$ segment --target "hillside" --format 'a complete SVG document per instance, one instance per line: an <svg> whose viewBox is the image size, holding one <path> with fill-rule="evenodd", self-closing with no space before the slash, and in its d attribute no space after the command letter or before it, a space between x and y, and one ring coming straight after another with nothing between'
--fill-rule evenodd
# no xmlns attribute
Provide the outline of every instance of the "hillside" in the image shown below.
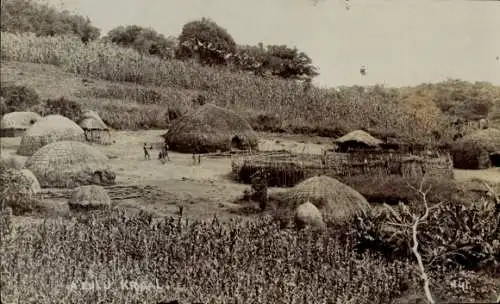
<svg viewBox="0 0 500 304"><path fill-rule="evenodd" d="M445 138L449 132L443 124L444 114L438 110L433 116L421 111L427 107L420 102L422 88L415 93L407 94L408 88L397 89L378 86L366 88L354 86L337 90L321 89L298 82L282 80L277 78L265 78L224 68L209 68L196 63L160 59L142 55L132 50L101 42L84 43L74 38L64 36L56 37L37 37L27 34L18 35L2 33L1 55L4 62L11 62L2 65L2 82L13 82L34 87L43 98L65 97L76 100L85 106L98 110L107 122L115 129L142 129L167 127L170 118L180 115L204 102L211 102L231 108L249 120L256 130L337 136L355 129L366 129L381 137L392 136L402 140L427 141L431 133L438 132ZM483 85L473 90L466 91L465 94L477 94L486 91L489 103L498 106L498 88L490 85ZM426 99L435 108L433 96ZM445 83L433 85L445 87L450 85ZM419 97L413 105L408 100L417 99L413 96ZM401 107L402 102L412 107ZM459 85L473 86L473 84L464 83Z"/></svg>

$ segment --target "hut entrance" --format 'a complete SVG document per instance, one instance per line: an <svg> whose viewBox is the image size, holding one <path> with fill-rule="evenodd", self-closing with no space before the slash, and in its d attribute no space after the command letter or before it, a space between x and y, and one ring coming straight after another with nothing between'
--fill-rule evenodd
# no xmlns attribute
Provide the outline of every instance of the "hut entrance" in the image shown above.
<svg viewBox="0 0 500 304"><path fill-rule="evenodd" d="M495 152L497 153L493 153L490 155L490 159L492 166L496 167L500 167L500 152Z"/></svg>
<svg viewBox="0 0 500 304"><path fill-rule="evenodd" d="M242 141L238 136L234 136L231 141L231 150L238 149L240 150L244 148L243 145Z"/></svg>

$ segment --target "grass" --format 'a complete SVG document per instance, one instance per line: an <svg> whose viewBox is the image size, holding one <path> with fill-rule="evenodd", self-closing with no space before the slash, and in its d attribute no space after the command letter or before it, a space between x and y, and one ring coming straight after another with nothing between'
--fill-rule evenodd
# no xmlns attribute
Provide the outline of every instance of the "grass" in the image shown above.
<svg viewBox="0 0 500 304"><path fill-rule="evenodd" d="M2 298L5 302L42 303L64 302L79 303L100 302L113 303L144 303L170 299L177 299L189 303L266 303L387 303L412 290L417 282L413 263L408 260L389 261L372 254L355 253L353 240L341 233L318 234L311 231L296 232L280 229L265 219L245 225L234 221L225 227L217 221L184 223L180 218L153 218L146 213L130 214L122 210L77 215L66 218L51 218L28 227L10 225L8 216L2 215L1 278ZM477 296L477 285L482 284L482 296L492 292L492 281L471 272L443 272L430 273L435 291L467 299Z"/></svg>

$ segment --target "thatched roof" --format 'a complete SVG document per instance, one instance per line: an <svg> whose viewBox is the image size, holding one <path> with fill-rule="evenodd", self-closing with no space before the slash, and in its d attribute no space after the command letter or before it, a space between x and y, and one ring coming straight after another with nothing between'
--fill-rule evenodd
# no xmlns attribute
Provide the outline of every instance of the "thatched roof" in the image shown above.
<svg viewBox="0 0 500 304"><path fill-rule="evenodd" d="M25 130L29 128L38 121L43 118L39 114L32 112L12 112L4 115L3 116L0 123L0 129L20 129Z"/></svg>
<svg viewBox="0 0 500 304"><path fill-rule="evenodd" d="M196 110L185 115L177 120L173 121L166 136L166 141L172 150L180 152L190 153L195 151L202 153L231 150L232 142L236 144L237 148L242 150L251 149L256 149L258 139L256 134L248 122L232 111L210 104L206 104Z"/></svg>
<svg viewBox="0 0 500 304"><path fill-rule="evenodd" d="M60 115L48 115L37 122L26 131L21 140L20 146L18 148L17 153L26 156L30 156L40 148L46 145L54 142L67 140L76 141L85 141L83 129L70 119Z"/></svg>
<svg viewBox="0 0 500 304"><path fill-rule="evenodd" d="M317 207L322 212L324 220L336 223L348 220L354 216L359 215L367 211L370 207L369 203L362 195L352 188L331 177L325 176L316 176L303 181L288 191L286 197L293 207L309 201Z"/></svg>
<svg viewBox="0 0 500 304"><path fill-rule="evenodd" d="M95 111L89 110L84 110L81 116L79 123L80 127L84 130L105 130L103 131L109 130L108 126L106 125L99 115Z"/></svg>
<svg viewBox="0 0 500 304"><path fill-rule="evenodd" d="M94 130L105 131L109 130L109 129L105 123L100 120L98 120L94 118L84 118L84 119L80 121L79 126L84 130Z"/></svg>
<svg viewBox="0 0 500 304"><path fill-rule="evenodd" d="M75 188L68 202L70 210L79 211L86 211L104 209L111 207L111 200L106 190L102 186L90 185L82 186Z"/></svg>
<svg viewBox="0 0 500 304"><path fill-rule="evenodd" d="M43 209L38 198L37 194L40 190L39 184L27 170L10 169L5 167L4 163L0 162L0 200L3 206L10 207L14 215L21 215L27 212L40 211Z"/></svg>
<svg viewBox="0 0 500 304"><path fill-rule="evenodd" d="M481 169L491 167L491 163L490 154L500 150L500 130L493 128L488 128L468 134L452 144L450 153L452 157L455 168L466 169Z"/></svg>
<svg viewBox="0 0 500 304"><path fill-rule="evenodd" d="M42 187L65 188L70 188L82 185L88 185L92 184L103 185L107 185L114 184L116 176L109 163L109 159L101 152L96 148L85 143L74 141L59 141L47 145L38 150L26 163L26 168L32 171L38 179Z"/></svg>
<svg viewBox="0 0 500 304"><path fill-rule="evenodd" d="M368 133L362 130L357 130L349 133L341 137L334 140L335 143L339 144L343 144L349 142L355 142L362 143L368 146L373 147L377 146L383 143L383 141L372 136Z"/></svg>
<svg viewBox="0 0 500 304"><path fill-rule="evenodd" d="M30 170L26 169L21 169L20 171L20 175L21 174L26 178L30 185L30 188L33 194L36 194L40 192L41 191L41 187L37 178L36 177Z"/></svg>
<svg viewBox="0 0 500 304"><path fill-rule="evenodd" d="M311 227L317 229L321 229L326 226L323 220L322 215L318 208L313 204L308 201L298 206L295 212L295 225L299 228Z"/></svg>

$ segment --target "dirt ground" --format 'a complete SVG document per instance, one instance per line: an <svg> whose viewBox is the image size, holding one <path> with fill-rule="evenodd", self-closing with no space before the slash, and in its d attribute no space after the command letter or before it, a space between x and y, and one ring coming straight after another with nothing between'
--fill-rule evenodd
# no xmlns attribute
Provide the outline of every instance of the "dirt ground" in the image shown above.
<svg viewBox="0 0 500 304"><path fill-rule="evenodd" d="M139 193L141 197L127 198L132 193L125 193L121 199L119 194L114 202L118 205L133 209L152 211L158 215L170 215L179 213L179 207L183 205L183 214L189 218L196 219L210 219L215 215L222 219L240 217L232 211L240 207L232 203L242 195L244 190L249 189L249 185L240 184L231 180L231 157L220 157L202 156L201 164L193 164L192 155L173 152L169 152L171 161L163 164L157 159L159 150L154 148L151 154L151 160L145 160L142 147L144 143L160 146L163 141L161 134L166 133L162 129L152 131L125 131L111 132L115 143L109 146L94 145L110 158L110 162L117 174L116 183L120 186L134 186L143 192ZM268 134L260 133L259 150L287 150L296 152L320 154L324 147L331 147L330 140L326 138ZM67 212L66 200L69 190L44 189L44 201L54 212L61 213ZM27 157L16 155L16 150L20 142L19 138L1 138L2 158L13 157L22 163L26 161ZM271 191L283 191L283 189L271 189Z"/></svg>
<svg viewBox="0 0 500 304"><path fill-rule="evenodd" d="M159 150L154 148L151 154L151 160L145 160L142 147L145 142L160 146L163 140L160 136L166 131L157 130L153 131L127 131L111 132L115 143L109 146L94 145L110 158L110 162L116 171L117 189L113 190L112 198L115 204L135 210L144 210L151 211L159 215L171 215L179 213L179 207L183 205L183 214L187 217L193 219L209 219L216 215L223 220L240 216L234 212L239 207L232 202L241 197L245 189L249 189L249 185L238 184L230 179L231 165L231 157L220 157L202 156L201 164L193 164L192 155L170 152L171 161L163 164L157 159ZM295 152L318 154L324 149L332 147L331 140L327 138L277 134L260 133L259 150L287 150ZM500 168L494 168L486 170L455 170L455 179L462 180L477 178L496 183L500 182ZM67 206L66 202L69 190L44 189L44 197L46 204L56 212L67 212ZM16 149L20 142L20 138L1 138L1 145L2 158L13 157L22 162L26 161L26 157L16 155ZM285 191L276 188L269 191Z"/></svg>

